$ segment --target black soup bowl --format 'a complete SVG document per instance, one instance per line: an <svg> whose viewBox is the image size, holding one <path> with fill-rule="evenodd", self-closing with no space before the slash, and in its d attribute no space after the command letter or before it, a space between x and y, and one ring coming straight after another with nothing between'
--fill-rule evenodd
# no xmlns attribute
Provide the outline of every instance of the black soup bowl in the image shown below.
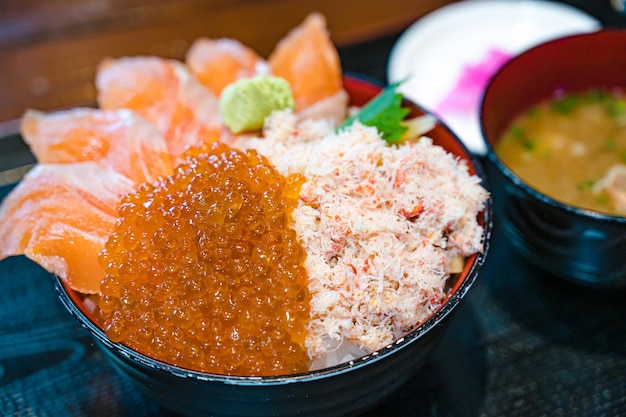
<svg viewBox="0 0 626 417"><path fill-rule="evenodd" d="M98 326L80 294L73 291L56 277L55 284L60 300L69 311L89 332L117 372L130 381L143 393L165 409L186 416L322 416L326 417L357 415L381 402L410 378L423 363L441 336L452 312L466 295L476 280L487 253L491 231L491 202L480 214L479 221L485 231L483 252L467 258L463 271L450 277L448 295L444 303L432 316L390 345L370 355L328 368L288 376L256 377L227 376L193 371L164 363L141 354L123 345L109 341ZM428 135L438 144L467 162L470 172L479 176L486 182L486 176L480 165L452 132L440 123ZM344 80L352 105L363 105L381 91L380 87L363 79L351 76ZM405 102L414 117L424 112L414 104Z"/></svg>
<svg viewBox="0 0 626 417"><path fill-rule="evenodd" d="M626 287L626 217L595 212L559 202L534 189L517 176L499 157L494 150L505 131L514 118L541 101L554 96L555 91L582 92L595 89L622 88L626 91L626 31L606 29L591 33L569 36L544 43L522 53L503 66L492 78L484 94L480 111L480 123L487 150L486 167L492 190L497 226L502 225L504 235L524 258L555 276L580 284L606 288Z"/></svg>

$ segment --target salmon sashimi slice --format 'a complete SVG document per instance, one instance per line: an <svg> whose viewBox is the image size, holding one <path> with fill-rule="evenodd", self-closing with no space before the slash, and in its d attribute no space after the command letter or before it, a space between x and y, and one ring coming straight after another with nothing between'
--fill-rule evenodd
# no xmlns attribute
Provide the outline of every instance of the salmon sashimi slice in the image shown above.
<svg viewBox="0 0 626 417"><path fill-rule="evenodd" d="M252 49L234 39L227 38L213 39L203 37L195 40L186 55L186 62L192 72L202 84L214 94L219 97L223 88L239 79L252 77L259 74L267 73L267 62Z"/></svg>
<svg viewBox="0 0 626 417"><path fill-rule="evenodd" d="M154 57L137 56L103 60L97 69L96 80L99 107L103 109L112 109L127 108L135 111L152 123L165 135L169 152L176 163L182 161L182 154L189 148L205 142L211 142L219 139L221 127L218 98L202 85L182 62Z"/></svg>
<svg viewBox="0 0 626 417"><path fill-rule="evenodd" d="M0 207L0 260L10 256L24 255L67 282L71 288L82 293L91 294L98 293L104 273L98 261L98 255L114 228L122 195L133 190L132 180L95 161L69 164L37 164L3 201Z"/></svg>
<svg viewBox="0 0 626 417"><path fill-rule="evenodd" d="M24 139L37 159L39 163L69 163L91 161L101 161L107 164L114 170L124 175L137 183L152 182L173 172L172 164L164 135L152 124L132 111L126 109L108 110L85 108L79 108L70 110L46 113L28 109L22 120L21 132Z"/></svg>
<svg viewBox="0 0 626 417"><path fill-rule="evenodd" d="M325 18L320 13L311 13L301 24L290 31L276 46L268 58L271 74L284 78L290 83L296 104L296 110L300 110L310 106L324 99L335 95L341 91L343 87L340 61L338 52L332 41L326 26Z"/></svg>

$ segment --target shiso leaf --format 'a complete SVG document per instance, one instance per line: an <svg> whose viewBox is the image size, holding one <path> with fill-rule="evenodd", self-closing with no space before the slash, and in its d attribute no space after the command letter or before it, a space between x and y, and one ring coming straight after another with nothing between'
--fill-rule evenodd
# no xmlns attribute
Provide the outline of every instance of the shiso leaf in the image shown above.
<svg viewBox="0 0 626 417"><path fill-rule="evenodd" d="M390 144L400 142L408 127L402 124L403 119L407 116L410 110L402 106L403 95L396 91L401 82L397 82L387 86L376 96L371 100L354 115L348 118L339 126L338 130L342 130L352 125L355 120L359 120L364 125L376 127L384 140Z"/></svg>

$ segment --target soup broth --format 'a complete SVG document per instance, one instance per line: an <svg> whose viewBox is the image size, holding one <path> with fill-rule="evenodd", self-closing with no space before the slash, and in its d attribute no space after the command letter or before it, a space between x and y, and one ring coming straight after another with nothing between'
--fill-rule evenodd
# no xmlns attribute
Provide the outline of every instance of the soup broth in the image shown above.
<svg viewBox="0 0 626 417"><path fill-rule="evenodd" d="M508 167L533 188L559 201L572 205L605 213L620 215L626 214L626 93L594 90L582 93L562 94L533 106L513 121L496 147L496 152Z"/></svg>

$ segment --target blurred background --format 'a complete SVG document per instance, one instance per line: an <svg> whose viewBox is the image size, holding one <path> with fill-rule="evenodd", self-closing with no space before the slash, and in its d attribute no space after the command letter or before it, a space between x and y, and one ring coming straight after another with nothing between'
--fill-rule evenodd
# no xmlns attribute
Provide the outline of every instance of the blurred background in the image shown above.
<svg viewBox="0 0 626 417"><path fill-rule="evenodd" d="M333 39L339 49L345 69L373 75L384 79L386 59L394 40L413 22L435 9L456 2L451 0L362 0L358 2L347 0L190 0L1 0L0 6L0 135L16 132L17 120L27 108L50 110L92 104L95 98L94 67L105 57L117 57L127 55L155 55L163 57L182 59L187 49L197 37L232 37L255 49L261 56L267 56L275 44L291 28L301 22L308 13L315 10L324 14ZM606 16L605 26L622 23L620 13L610 13L611 5L622 0L561 0L587 11ZM370 51L377 46L383 50Z"/></svg>

